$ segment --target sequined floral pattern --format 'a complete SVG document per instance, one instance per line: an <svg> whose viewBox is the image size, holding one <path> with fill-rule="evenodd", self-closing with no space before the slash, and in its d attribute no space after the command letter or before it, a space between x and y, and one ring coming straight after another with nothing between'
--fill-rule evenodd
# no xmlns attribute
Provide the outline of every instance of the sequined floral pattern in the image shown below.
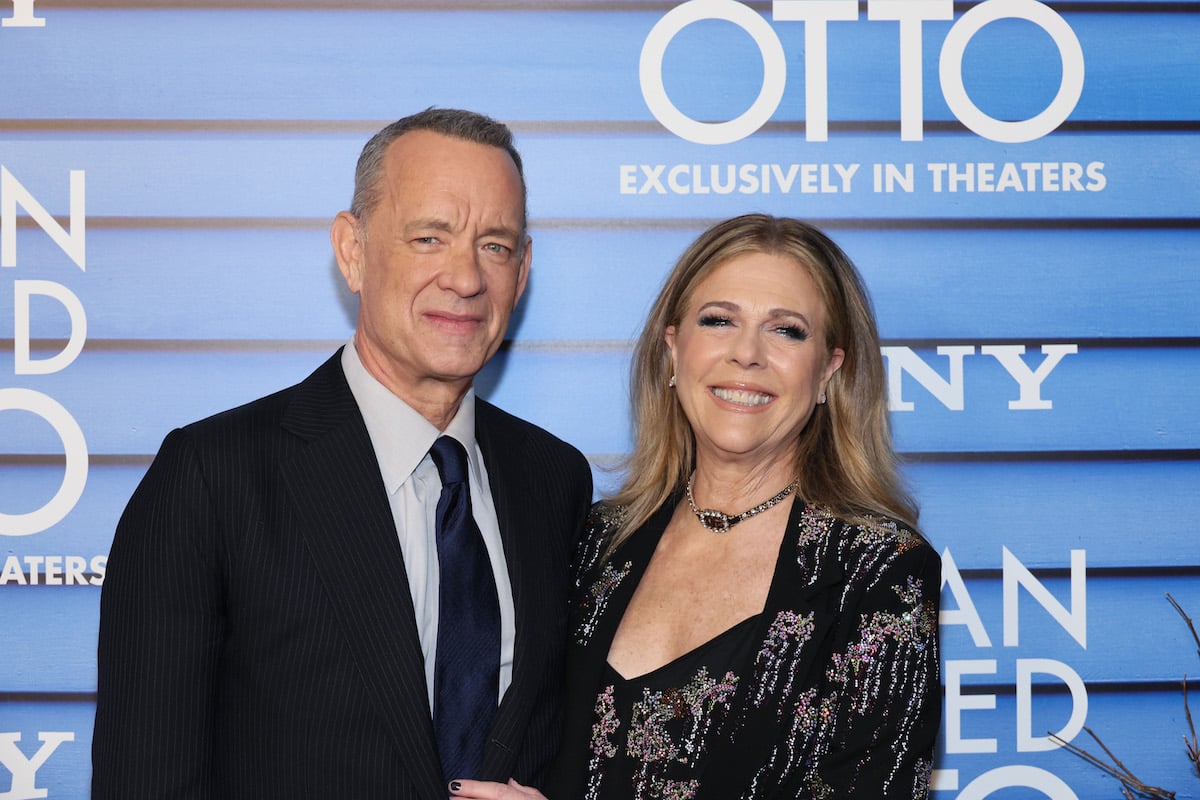
<svg viewBox="0 0 1200 800"><path fill-rule="evenodd" d="M604 758L610 758L616 755L617 747L613 742L612 737L620 727L620 722L616 714L614 699L614 685L607 685L597 698L596 711L597 722L593 725L592 746L594 756Z"/></svg>
<svg viewBox="0 0 1200 800"><path fill-rule="evenodd" d="M819 505L807 505L802 512L799 522L799 538L798 543L799 551L802 555L805 549L828 538L838 520L827 509Z"/></svg>
<svg viewBox="0 0 1200 800"><path fill-rule="evenodd" d="M874 517L867 517L863 523L856 528L857 532L856 538L860 543L893 547L897 553L903 553L924 543L924 539L914 532L900 526L893 520Z"/></svg>
<svg viewBox="0 0 1200 800"><path fill-rule="evenodd" d="M842 683L848 683L850 679L846 670L852 671L855 675L873 669L887 654L888 649L894 645L911 646L919 652L936 627L936 620L932 614L932 603L917 603L921 583L910 577L906 590L898 586L892 587L902 599L908 598L908 609L901 613L877 612L863 618L858 640L851 643L845 654L835 654L830 669L830 677Z"/></svg>
<svg viewBox="0 0 1200 800"><path fill-rule="evenodd" d="M588 588L580 604L580 614L575 633L575 641L581 645L586 645L595 631L599 620L607 607L611 594L630 572L633 563L626 561L619 569L610 563L605 565L601 574Z"/></svg>
<svg viewBox="0 0 1200 800"><path fill-rule="evenodd" d="M688 800L695 797L700 785L698 777L687 777L701 770L713 732L721 723L727 714L738 684L737 676L728 671L720 680L710 676L706 668L702 667L682 687L657 691L643 687L641 699L632 704L623 746L636 765L633 777L634 798L676 798ZM602 770L602 761L618 754L613 736L621 726L613 702L613 688L610 684L598 696L592 740L592 771ZM602 781L591 783L588 798L599 797Z"/></svg>
<svg viewBox="0 0 1200 800"><path fill-rule="evenodd" d="M684 762L694 759L703 748L704 736L712 726L715 709L726 709L736 687L737 677L730 671L719 681L709 676L706 668L701 668L688 684L680 688L663 691L644 690L643 700L634 704L628 741L629 752L644 763L673 760ZM682 726L673 726L678 721L684 722Z"/></svg>
<svg viewBox="0 0 1200 800"><path fill-rule="evenodd" d="M802 615L790 610L779 611L769 628L767 638L763 643L756 660L755 690L753 700L755 706L760 706L769 697L782 692L791 692L791 684L797 676L790 666L798 661L798 650L808 642L813 632L813 613Z"/></svg>

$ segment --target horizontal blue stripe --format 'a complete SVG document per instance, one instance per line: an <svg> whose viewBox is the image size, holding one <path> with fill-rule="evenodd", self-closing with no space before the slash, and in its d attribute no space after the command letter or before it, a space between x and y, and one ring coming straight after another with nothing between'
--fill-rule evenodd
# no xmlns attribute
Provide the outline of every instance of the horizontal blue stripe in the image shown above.
<svg viewBox="0 0 1200 800"><path fill-rule="evenodd" d="M1058 134L1025 144L1005 145L962 134L932 136L920 142L904 142L888 134L847 134L809 145L794 133L762 133L723 147L690 144L668 134L614 136L536 133L522 136L532 217L609 220L718 218L758 210L787 215L828 219L1105 219L1114 217L1191 219L1200 203L1200 182L1193 180L1188 156L1194 147L1194 136L1172 133ZM85 170L88 215L117 217L328 218L349 202L353 165L366 136L361 134L133 134L28 136L9 133L0 137L4 166L52 213L66 215L69 170ZM874 164L891 164L912 171L912 191L874 191ZM973 184L977 163L988 164L992 177ZM1064 181L1064 163L1083 171L1075 184ZM1039 164L1032 179L1019 164ZM844 180L836 168L850 169L859 167ZM950 164L959 172L952 182Z"/></svg>
<svg viewBox="0 0 1200 800"><path fill-rule="evenodd" d="M1187 796L1197 777L1189 768L1181 737L1188 731L1179 693L1138 693L1126 695L1089 695L1087 725L1094 730L1132 772L1148 784L1178 791L1180 799ZM1005 766L1028 765L1058 775L1081 800L1120 797L1120 784L1062 748L1045 752L1017 752L1015 702L1011 697L999 696L994 710L964 710L961 717L961 735L965 738L996 738L996 754L945 754L946 726L945 719L935 769L959 769L959 789L965 789L971 780L985 772ZM1033 736L1045 736L1047 732L1060 730L1071 716L1070 702L1065 698L1035 696L1032 703ZM1044 798L1046 794L1033 789L1009 789L987 795L998 800ZM1073 742L1106 761L1103 751L1084 731ZM953 799L957 792L933 792L931 798Z"/></svg>
<svg viewBox="0 0 1200 800"><path fill-rule="evenodd" d="M1177 230L844 230L827 229L857 263L872 296L884 339L1028 339L1195 337L1195 308L1200 305L1200 271L1181 269L1200 248L1200 228ZM53 280L73 292L86 309L89 339L345 340L352 330L357 306L336 269L325 229L273 230L138 229L89 230L86 273L80 271L42 231L23 228L18 234L18 268L0 274L0 314L13 309L13 280ZM515 341L635 340L651 303L677 257L702 230L698 225L680 229L610 230L538 228L535 219L533 277L509 334ZM33 338L66 338L68 320L56 301L34 298L32 314Z"/></svg>
<svg viewBox="0 0 1200 800"><path fill-rule="evenodd" d="M1179 504L1194 496L1200 483L1200 461L1115 462L918 463L908 465L904 470L922 507L922 529L938 549L949 547L960 569L996 569L1000 562L1000 542L1010 542L1010 549L1020 546L1019 557L1028 568L1066 568L1069 548L1087 548L1089 567L1123 567L1197 565L1196 539L1178 513Z"/></svg>
<svg viewBox="0 0 1200 800"><path fill-rule="evenodd" d="M0 641L4 642L4 657L0 659L0 691L94 692L96 687L95 665L98 634L100 589L96 587L58 586L23 587L6 585L0 587ZM6 713L0 719L0 732L10 730Z"/></svg>
<svg viewBox="0 0 1200 800"><path fill-rule="evenodd" d="M348 340L357 311L357 301L348 291L334 261L326 228L294 230L98 229L87 233L87 270L83 273L37 228L18 231L18 268L0 272L0 314L12 315L15 280L48 280L61 284L78 297L87 314L88 339ZM33 338L64 338L69 334L67 317L56 300L33 297L31 317Z"/></svg>
<svg viewBox="0 0 1200 800"><path fill-rule="evenodd" d="M961 605L949 587L942 591L942 609L967 611L973 605L991 646L978 646L967 625L959 623L941 626L943 658L997 660L997 673L963 678L966 684L1012 683L1016 659L1054 658L1070 665L1085 682L1144 681L1174 681L1195 670L1196 647L1185 624L1164 596L1168 592L1194 615L1200 608L1200 575L1164 575L1143 577L1113 576L1102 573L1086 576L1086 649L1023 587L1018 588L1017 646L1005 646L1002 578L964 576L968 597ZM1091 557L1093 550L1086 524L1075 523L1074 514L1058 528L1048 525L1042 535L1054 538L1060 545L1059 568L1069 569L1072 549L1085 549ZM979 526L974 532L993 541L992 566L998 570L1002 564L1001 547L1006 546L1025 567L1026 538L1019 533ZM1058 604L1072 612L1070 580L1065 577L1037 578ZM1041 682L1057 682L1041 677Z"/></svg>
<svg viewBox="0 0 1200 800"><path fill-rule="evenodd" d="M46 395L64 407L80 425L91 452L114 454L146 454L155 452L163 437L174 427L245 402L301 380L325 359L329 353L144 353L131 357L129 353L86 352L68 369L50 376L28 376L20 386ZM5 424L6 453L63 453L62 446L53 430L30 411L9 411L0 417L0 424ZM0 352L0 369L11 371L11 355Z"/></svg>
<svg viewBox="0 0 1200 800"><path fill-rule="evenodd" d="M65 518L48 530L34 535L0 538L0 569L10 555L22 560L27 556L75 556L87 559L90 571L93 557L107 555L120 514L144 473L146 466L139 464L117 465L93 463L89 468L85 490L77 503ZM51 500L63 480L63 466L32 466L0 463L0 512L7 514L28 514L36 511ZM60 582L67 583L72 580L64 575L59 577Z"/></svg>
<svg viewBox="0 0 1200 800"><path fill-rule="evenodd" d="M0 64L5 73L37 76L12 83L6 100L19 118L388 119L431 104L473 107L512 120L651 120L639 87L638 65L643 43L663 10L629 12L361 11L38 9L48 21L42 29L6 29ZM1072 13L1061 14L1080 42L1088 68L1084 93L1072 120L1200 119L1195 60L1175 57L1200 36L1200 14ZM757 94L762 78L761 56L748 34L728 22L696 22L677 35L665 55L663 77L673 102L695 118L730 119L746 109ZM1001 19L975 36L965 54L964 77L974 102L997 118L1030 117L1047 105L1058 85L1061 59L1046 33L1031 23ZM828 36L829 111L833 120L896 120L899 106L899 48L896 22L869 21L864 13L857 22L831 23ZM787 57L787 88L774 120L804 119L804 24L777 21L772 24ZM951 119L938 80L938 57L950 22L925 22L922 27L926 120Z"/></svg>
<svg viewBox="0 0 1200 800"><path fill-rule="evenodd" d="M1200 423L1191 400L1200 370L1200 350L1193 348L1142 348L1112 349L1084 346L1075 355L1066 355L1042 383L1039 397L1053 404L1050 410L1009 410L1008 404L1019 399L1018 385L994 357L977 352L963 359L964 410L952 411L906 373L900 399L913 404L915 410L895 412L891 417L898 448L910 452L1186 450L1200 448ZM18 385L52 397L75 417L95 453L152 453L170 427L261 396L303 378L327 355L323 349L303 352L85 352L68 369L50 376L23 376ZM539 424L590 453L621 453L629 449L626 381L628 353L602 350L575 352L509 351L492 360L476 384L481 396ZM8 412L5 451L13 453L62 453L62 448L50 427L24 412ZM949 358L922 350L917 353L943 380L949 373ZM1023 356L1028 369L1039 367L1044 356L1034 347ZM11 356L0 352L0 371L11 370Z"/></svg>
<svg viewBox="0 0 1200 800"><path fill-rule="evenodd" d="M991 644L979 647L964 624L943 624L941 634L943 658L996 660L995 672L964 677L964 685L1008 684L1014 680L1017 659L1049 658L1064 662L1087 683L1175 681L1194 668L1195 648L1185 624L1163 596L1169 591L1193 615L1200 606L1200 576L1112 577L1101 574L1086 578L1086 650L1024 587L1018 589L1018 646L1005 646L1001 579L966 577L967 599L963 604L949 589L943 591L943 610L967 609L973 607ZM0 691L94 691L94 662L100 591L97 587L0 585L0 636L8 643L0 665ZM1073 612L1068 578L1038 579L1058 604ZM1020 551L1019 541L997 537L995 565L1000 566L1000 545ZM1084 543L1065 541L1060 564L1070 565L1070 547L1086 547ZM1059 679L1039 674L1034 683L1057 687ZM43 636L20 636L22 629L52 632Z"/></svg>
<svg viewBox="0 0 1200 800"><path fill-rule="evenodd" d="M1028 451L1051 450L1192 449L1200 442L1200 420L1187 410L1200 368L1200 350L1106 349L1082 347L1076 355L1067 355L1041 385L1040 397L1053 403L1052 410L1009 411L1007 403L1018 400L1017 384L992 356L975 355L964 358L965 410L952 412L908 376L903 379L902 399L914 403L914 410L891 415L898 448L903 451ZM925 361L945 377L949 358L922 351ZM1041 364L1043 355L1031 347L1023 359L1031 369Z"/></svg>
<svg viewBox="0 0 1200 800"><path fill-rule="evenodd" d="M1157 568L1196 564L1195 542L1176 511L1180 499L1192 495L1200 481L1200 463L1194 461L1032 462L917 463L904 469L922 509L921 528L937 549L949 548L960 570L996 570L1000 563L999 531L1020 547L1019 558L1029 569L1064 569L1071 547L1087 548L1090 569ZM21 559L28 555L80 556L88 559L106 553L120 513L144 471L144 466L92 464L83 496L67 517L43 534L7 539L5 552ZM0 511L7 514L30 513L49 501L62 481L62 466L0 465ZM610 494L619 482L621 473L595 468L598 493ZM1079 517L1076 533L1046 535L1062 526L1064 517Z"/></svg>

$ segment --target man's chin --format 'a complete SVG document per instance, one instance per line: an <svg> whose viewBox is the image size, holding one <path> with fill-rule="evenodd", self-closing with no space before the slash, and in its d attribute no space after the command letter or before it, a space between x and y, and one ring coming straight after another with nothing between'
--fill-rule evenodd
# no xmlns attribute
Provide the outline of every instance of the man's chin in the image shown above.
<svg viewBox="0 0 1200 800"><path fill-rule="evenodd" d="M485 368L490 358L474 357L476 358L446 360L432 365L431 374L439 380L448 383L460 383L465 382L470 383L475 377L480 372Z"/></svg>

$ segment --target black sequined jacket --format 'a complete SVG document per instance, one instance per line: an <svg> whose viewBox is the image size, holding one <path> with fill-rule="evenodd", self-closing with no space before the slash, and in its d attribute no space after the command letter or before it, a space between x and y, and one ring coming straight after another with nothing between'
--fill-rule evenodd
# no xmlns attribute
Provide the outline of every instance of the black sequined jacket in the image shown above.
<svg viewBox="0 0 1200 800"><path fill-rule="evenodd" d="M752 662L743 665L725 717L688 751L674 756L703 760L697 779L671 786L671 797L716 800L772 798L926 798L941 711L937 627L940 584L940 557L918 533L889 519L854 525L796 499L754 641L762 642ZM577 561L567 666L567 704L563 742L546 794L552 800L600 797L605 768L602 709L604 667L613 637L675 506L669 502L606 560L602 553L620 518L621 509L596 504ZM629 800L649 800L630 790Z"/></svg>

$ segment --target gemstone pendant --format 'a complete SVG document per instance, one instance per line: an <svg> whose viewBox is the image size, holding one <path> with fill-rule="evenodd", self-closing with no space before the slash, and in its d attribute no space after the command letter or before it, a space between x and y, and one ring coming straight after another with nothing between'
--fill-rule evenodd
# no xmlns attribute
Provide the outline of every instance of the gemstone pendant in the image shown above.
<svg viewBox="0 0 1200 800"><path fill-rule="evenodd" d="M728 532L731 526L729 517L723 513L718 511L707 509L696 512L702 525L707 529L716 533L721 534Z"/></svg>

